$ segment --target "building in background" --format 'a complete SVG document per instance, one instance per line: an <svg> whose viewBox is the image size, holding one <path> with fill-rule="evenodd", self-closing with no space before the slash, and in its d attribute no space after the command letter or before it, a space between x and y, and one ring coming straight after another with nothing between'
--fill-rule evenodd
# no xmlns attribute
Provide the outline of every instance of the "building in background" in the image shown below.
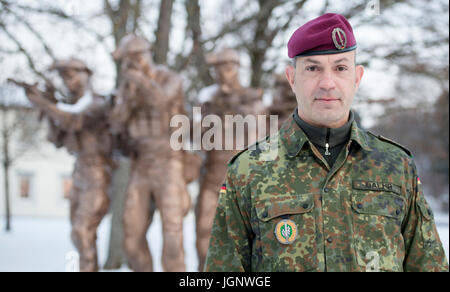
<svg viewBox="0 0 450 292"><path fill-rule="evenodd" d="M75 159L64 148L58 149L46 139L48 123L44 119L39 123L37 110L33 109L26 99L21 89L2 86L0 90L0 161L4 162L6 155L11 156L12 163L9 169L9 192L11 216L69 217L69 191L72 183L71 176ZM5 170L3 166L0 169L0 216L5 216L6 212L5 185ZM5 139L8 148L5 152Z"/></svg>
<svg viewBox="0 0 450 292"><path fill-rule="evenodd" d="M71 176L74 160L67 152L62 149L58 151L52 144L42 141L41 151L45 152L45 155L35 156L27 155L22 159L18 160L12 167L10 171L10 203L12 216L51 216L68 217L69 211L68 193L71 183ZM4 174L3 170L0 170L0 175L2 179L0 186L0 215L5 216Z"/></svg>

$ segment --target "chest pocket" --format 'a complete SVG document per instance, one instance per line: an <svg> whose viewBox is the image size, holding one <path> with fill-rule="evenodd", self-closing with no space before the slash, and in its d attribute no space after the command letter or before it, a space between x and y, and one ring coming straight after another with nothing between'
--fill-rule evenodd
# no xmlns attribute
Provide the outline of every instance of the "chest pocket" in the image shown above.
<svg viewBox="0 0 450 292"><path fill-rule="evenodd" d="M317 266L316 228L314 210L314 198L313 194L290 194L286 195L278 195L256 200L255 205L257 220L259 239L254 248L261 250L262 256L261 263L263 271L306 271L315 269ZM287 229L287 234L282 232Z"/></svg>
<svg viewBox="0 0 450 292"><path fill-rule="evenodd" d="M406 206L405 199L399 195L389 192L366 190L368 191L354 191L351 202L353 211L353 222L354 244L357 257L357 261L361 268L366 271L403 271L403 262L405 254L403 237L401 233L401 223L406 210Z"/></svg>

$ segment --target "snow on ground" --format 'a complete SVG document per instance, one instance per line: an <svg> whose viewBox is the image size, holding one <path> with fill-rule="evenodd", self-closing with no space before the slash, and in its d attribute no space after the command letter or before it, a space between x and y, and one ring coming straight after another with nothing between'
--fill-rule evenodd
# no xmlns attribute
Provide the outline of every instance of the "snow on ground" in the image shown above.
<svg viewBox="0 0 450 292"><path fill-rule="evenodd" d="M0 272L10 271L29 272L41 271L46 272L63 272L72 270L71 258L76 250L70 239L70 224L68 219L62 218L18 217L13 217L11 234L0 230ZM195 246L195 218L192 212L185 217L183 234L184 238L185 258L187 271L193 272L197 270L198 261ZM147 237L153 258L155 271L162 271L161 258L162 251L161 224L159 212L155 212L154 220L148 232ZM100 267L105 263L107 258L111 219L110 214L104 218L98 230L98 250ZM0 221L0 227L4 230L4 220L3 217ZM125 264L120 271L129 271Z"/></svg>
<svg viewBox="0 0 450 292"><path fill-rule="evenodd" d="M38 271L42 272L53 271L70 271L72 266L70 260L71 256L75 250L70 240L70 224L67 219L20 217L14 217L12 223L13 230L10 234L0 230L0 272L11 271L25 271L29 272ZM186 267L188 271L196 271L198 262L195 247L195 218L192 212L186 216L184 223L184 240ZM156 213L152 224L147 235L153 258L155 271L162 271L161 261L162 247L160 213ZM111 219L108 215L103 221L98 230L98 239L99 261L101 265L106 261ZM435 214L436 224L448 258L449 254L449 214ZM0 227L4 229L4 220L3 217L0 221ZM120 271L130 271L125 266Z"/></svg>

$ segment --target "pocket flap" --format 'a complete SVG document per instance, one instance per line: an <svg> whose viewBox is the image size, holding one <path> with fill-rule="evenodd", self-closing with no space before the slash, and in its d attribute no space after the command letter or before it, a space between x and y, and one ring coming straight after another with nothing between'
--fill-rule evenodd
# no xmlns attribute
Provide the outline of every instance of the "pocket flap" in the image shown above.
<svg viewBox="0 0 450 292"><path fill-rule="evenodd" d="M263 199L257 199L255 205L257 215L260 220L264 221L268 221L274 218L285 215L292 214L299 214L308 212L312 210L314 206L314 200L312 194L290 194L288 195L278 195L270 197Z"/></svg>
<svg viewBox="0 0 450 292"><path fill-rule="evenodd" d="M366 193L363 192L359 193L352 193L352 207L357 213L364 214L378 215L395 218L399 218L403 216L405 203L405 199L403 197L390 193L377 192L375 193Z"/></svg>
<svg viewBox="0 0 450 292"><path fill-rule="evenodd" d="M422 216L428 221L432 219L433 218L433 214L430 208L425 200L426 199L419 199L417 203L421 212Z"/></svg>

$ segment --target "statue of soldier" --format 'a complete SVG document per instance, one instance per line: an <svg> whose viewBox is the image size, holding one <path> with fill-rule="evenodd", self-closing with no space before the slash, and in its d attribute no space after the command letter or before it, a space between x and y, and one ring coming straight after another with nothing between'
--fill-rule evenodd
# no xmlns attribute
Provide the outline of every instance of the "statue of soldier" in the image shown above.
<svg viewBox="0 0 450 292"><path fill-rule="evenodd" d="M263 91L261 89L247 88L240 83L239 76L239 67L240 65L238 53L232 49L226 48L207 56L207 64L214 67L217 84L203 89L200 93L200 102L204 101L201 106L202 110L202 115L207 115L212 114L220 117L223 125L222 136L223 144L225 144L225 136L224 129L233 129L233 125L226 124L225 115L241 115L244 117L247 115L256 115L266 113L262 100ZM240 150L235 148L239 141L249 145L257 141L256 130L249 127L244 136L240 137L234 137L233 146L232 150L225 150L225 145L222 145L222 150L215 149L206 151L206 156L200 178L200 192L198 197L195 211L196 213L196 245L199 261L199 270L202 271L207 253L211 230L218 198L218 191L222 185L224 176L226 172L228 160ZM207 128L202 128L202 133L206 132Z"/></svg>
<svg viewBox="0 0 450 292"><path fill-rule="evenodd" d="M121 61L121 68L122 80L118 90L117 102L113 109L111 120L114 132L121 133L127 143L123 149L132 161L130 182L128 186L124 211L124 248L130 267L135 271L153 271L152 259L146 238L147 231L152 221L152 217L156 208L160 210L162 222L163 238L163 248L162 263L164 271L185 271L183 240L183 218L189 209L191 204L184 176L184 151L173 151L170 146L170 138L172 131L170 127L170 120L173 115L185 113L181 78L175 73L162 66L154 64L151 56L149 43L143 39L132 35L123 38L119 46L113 54L114 59Z"/></svg>
<svg viewBox="0 0 450 292"><path fill-rule="evenodd" d="M110 156L112 151L112 141L107 120L108 113L110 109L109 105L102 96L95 94L92 89L90 81L92 71L80 60L73 58L68 60L57 61L50 69L57 70L68 90L69 95L67 102L58 102L54 95L54 90L50 87L44 92L38 90L37 85L28 85L23 83L28 99L48 118L49 124L48 139L58 147L64 147L72 154L76 156L76 161L72 177L73 181L70 197L70 219L72 226L71 238L80 255L80 272L93 272L98 271L96 240L96 230L109 208L110 201L108 191L112 167Z"/></svg>
<svg viewBox="0 0 450 292"><path fill-rule="evenodd" d="M296 108L297 104L295 95L292 90L289 83L284 75L279 74L275 74L274 94L273 95L272 105L268 107L268 111L270 115L274 115L278 116L278 128L280 128L283 123L292 116L292 108Z"/></svg>

